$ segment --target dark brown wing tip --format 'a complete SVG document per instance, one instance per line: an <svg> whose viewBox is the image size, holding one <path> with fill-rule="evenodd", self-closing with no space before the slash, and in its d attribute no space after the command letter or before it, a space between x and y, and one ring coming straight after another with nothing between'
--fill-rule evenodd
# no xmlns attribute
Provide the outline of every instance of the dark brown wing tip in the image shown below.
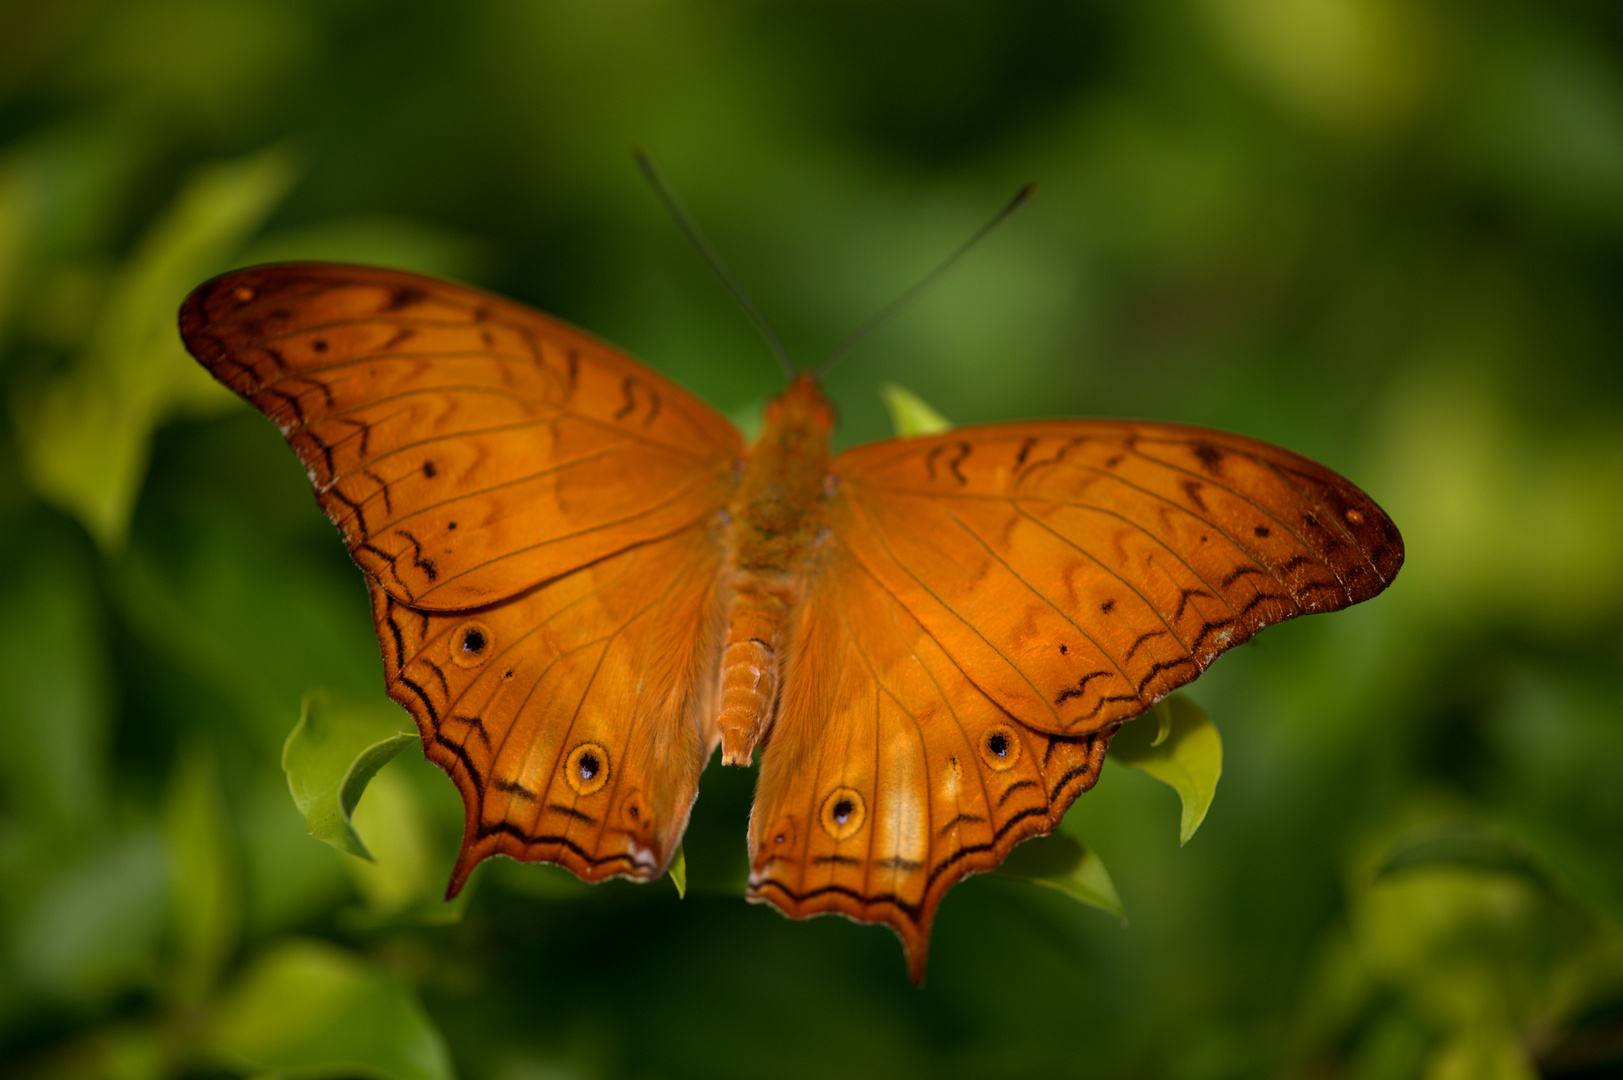
<svg viewBox="0 0 1623 1080"><path fill-rule="evenodd" d="M910 945L904 936L902 941L909 977L914 986L922 988L925 981L928 956L928 937L926 933L915 945Z"/></svg>
<svg viewBox="0 0 1623 1080"><path fill-rule="evenodd" d="M179 309L178 316L179 328L183 338L188 338L206 322L204 312L208 298L214 291L221 279L217 276L194 288L184 299Z"/></svg>
<svg viewBox="0 0 1623 1080"><path fill-rule="evenodd" d="M1362 491L1343 480L1349 491L1340 493L1345 498L1331 504L1330 509L1339 516L1339 525L1363 561L1351 564L1346 582L1351 603L1363 602L1383 592L1394 580L1404 562L1405 550L1401 534L1389 515Z"/></svg>
<svg viewBox="0 0 1623 1080"><path fill-rule="evenodd" d="M1379 514L1377 527L1380 533L1380 544L1371 555L1383 580L1382 588L1391 583L1404 564L1406 553L1403 539L1397 526L1385 512L1376 507Z"/></svg>
<svg viewBox="0 0 1623 1080"><path fill-rule="evenodd" d="M233 299L238 307L258 299L261 288L260 283L266 272L305 264L265 264L232 270L215 276L196 287L183 301L178 314L182 336L189 337L192 332L203 329L217 321L224 307ZM237 289L247 289L246 296L234 294Z"/></svg>
<svg viewBox="0 0 1623 1080"><path fill-rule="evenodd" d="M252 307L287 296L293 283L315 280L327 284L342 280L346 274L365 269L337 263L290 262L256 265L225 272L199 285L183 300L178 313L178 330L185 348L224 385L245 396L253 391L256 380L252 369L232 361L232 353L245 342L239 339L257 337L287 312L271 309L264 317L247 314Z"/></svg>
<svg viewBox="0 0 1623 1080"><path fill-rule="evenodd" d="M180 336L187 350L213 372L228 352L228 347L217 332L226 319L261 297L265 272L303 264L273 264L234 270L209 279L191 291L183 301L178 312L178 327Z"/></svg>
<svg viewBox="0 0 1623 1080"><path fill-rule="evenodd" d="M473 845L465 842L460 851L449 880L445 896L447 902L451 901L461 892L473 870L488 856L491 852L475 853Z"/></svg>
<svg viewBox="0 0 1623 1080"><path fill-rule="evenodd" d="M467 875L453 871L444 894L444 901L448 903L454 900L459 894L467 881Z"/></svg>
<svg viewBox="0 0 1623 1080"><path fill-rule="evenodd" d="M209 300L223 278L214 278L197 287L183 300L178 313L178 332L187 351L212 371L214 366L226 351L225 344L207 330L211 322L208 310Z"/></svg>
<svg viewBox="0 0 1623 1080"><path fill-rule="evenodd" d="M369 276L384 275L406 279L418 277L403 272L333 262L311 261L295 261L252 265L231 270L215 276L193 289L180 305L179 319L183 339L251 304L273 298L293 280L315 278L327 283L342 280L346 275L362 272Z"/></svg>
<svg viewBox="0 0 1623 1080"><path fill-rule="evenodd" d="M1262 459L1318 509L1308 515L1307 524L1317 536L1317 546L1347 591L1346 603L1333 606L1343 607L1369 600L1383 591L1395 578L1405 559L1402 536L1389 515L1365 492L1337 472L1310 459L1276 447L1266 447L1271 452Z"/></svg>

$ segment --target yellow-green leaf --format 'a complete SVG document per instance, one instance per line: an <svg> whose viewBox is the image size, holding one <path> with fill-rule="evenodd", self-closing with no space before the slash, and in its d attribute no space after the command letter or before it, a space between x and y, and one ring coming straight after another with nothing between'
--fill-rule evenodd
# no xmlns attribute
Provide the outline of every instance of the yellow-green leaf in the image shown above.
<svg viewBox="0 0 1623 1080"><path fill-rule="evenodd" d="M879 391L882 399L890 415L895 433L903 437L935 434L952 429L952 424L915 394L904 388L891 384L884 384Z"/></svg>
<svg viewBox="0 0 1623 1080"><path fill-rule="evenodd" d="M1110 877L1097 853L1067 834L1055 833L1025 842L1016 848L998 869L997 876L1034 883L1058 890L1081 902L1108 912L1126 922L1125 909Z"/></svg>
<svg viewBox="0 0 1623 1080"><path fill-rule="evenodd" d="M373 858L351 824L351 816L366 787L378 770L406 746L418 740L417 733L404 730L406 716L391 701L353 701L322 690L312 690L304 699L301 717L285 743L282 762L294 801L304 818L310 835L346 852L368 859Z"/></svg>
<svg viewBox="0 0 1623 1080"><path fill-rule="evenodd" d="M680 898L685 898L687 887L687 876L684 850L680 845L671 863L668 872Z"/></svg>
<svg viewBox="0 0 1623 1080"><path fill-rule="evenodd" d="M1182 802L1180 844L1186 843L1203 821L1210 806L1222 768L1222 745L1216 728L1202 708L1183 695L1174 695L1155 706L1148 714L1124 725L1110 743L1108 756L1119 763L1138 769L1175 788Z"/></svg>

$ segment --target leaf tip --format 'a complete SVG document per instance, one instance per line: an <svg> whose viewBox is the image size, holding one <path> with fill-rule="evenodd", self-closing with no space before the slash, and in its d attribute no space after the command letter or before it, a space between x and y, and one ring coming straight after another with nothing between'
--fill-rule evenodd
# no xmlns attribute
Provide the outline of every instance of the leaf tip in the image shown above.
<svg viewBox="0 0 1623 1080"><path fill-rule="evenodd" d="M667 872L678 894L678 899L685 899L687 884L685 858L685 850L680 844Z"/></svg>
<svg viewBox="0 0 1623 1080"><path fill-rule="evenodd" d="M896 436L903 437L937 434L951 429L952 424L914 393L895 384L885 384L878 390L890 416Z"/></svg>

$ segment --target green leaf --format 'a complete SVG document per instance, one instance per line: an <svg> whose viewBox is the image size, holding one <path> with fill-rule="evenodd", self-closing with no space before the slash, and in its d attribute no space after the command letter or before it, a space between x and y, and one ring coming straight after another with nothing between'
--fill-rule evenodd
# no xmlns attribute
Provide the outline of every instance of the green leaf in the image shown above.
<svg viewBox="0 0 1623 1080"><path fill-rule="evenodd" d="M1107 755L1122 764L1138 769L1175 788L1182 802L1180 845L1188 842L1203 821L1210 806L1222 768L1222 745L1216 728L1202 708L1183 695L1175 695L1157 704L1149 713L1157 722L1152 726L1141 717L1124 725L1112 740Z"/></svg>
<svg viewBox="0 0 1623 1080"><path fill-rule="evenodd" d="M1558 890L1585 905L1595 914L1615 924L1623 925L1623 861L1605 846L1586 842L1565 821L1519 810L1502 817L1518 842L1531 853L1533 863Z"/></svg>
<svg viewBox="0 0 1623 1080"><path fill-rule="evenodd" d="M901 437L937 434L951 429L952 424L916 395L902 387L890 384L880 386L879 393L890 415L895 433Z"/></svg>
<svg viewBox="0 0 1623 1080"><path fill-rule="evenodd" d="M1149 746L1153 748L1161 747L1172 733L1172 709L1169 703L1159 703L1151 712L1157 720L1157 731Z"/></svg>
<svg viewBox="0 0 1623 1080"><path fill-rule="evenodd" d="M294 801L305 820L310 835L346 852L371 860L372 856L351 824L351 816L366 787L377 771L403 748L419 739L417 733L403 731L404 715L392 702L350 700L322 690L312 690L304 699L301 717L285 743L282 762Z"/></svg>
<svg viewBox="0 0 1623 1080"><path fill-rule="evenodd" d="M159 1022L150 1021L117 1024L94 1034L83 1046L92 1062L87 1071L105 1080L163 1080L174 1075L172 1039Z"/></svg>
<svg viewBox="0 0 1623 1080"><path fill-rule="evenodd" d="M67 372L45 384L20 392L13 401L24 469L36 491L83 522L105 550L120 548L145 471L151 434L158 424L178 413L215 411L230 406L232 397L185 354L174 328L175 313L187 292L219 268L285 196L295 175L288 153L277 149L198 169L162 216L153 224L115 280L82 352Z"/></svg>
<svg viewBox="0 0 1623 1080"><path fill-rule="evenodd" d="M684 849L680 846L669 868L668 873L677 891L680 898L684 898L687 890L687 875Z"/></svg>
<svg viewBox="0 0 1623 1080"><path fill-rule="evenodd" d="M1070 836L1060 832L1027 841L1016 847L996 872L996 876L1038 884L1061 891L1081 902L1108 912L1126 922L1125 909L1099 855Z"/></svg>
<svg viewBox="0 0 1623 1080"><path fill-rule="evenodd" d="M1548 874L1526 845L1472 822L1457 822L1421 832L1402 839L1391 848L1376 870L1375 880L1412 870L1441 867L1517 875L1547 887L1552 884Z"/></svg>
<svg viewBox="0 0 1623 1080"><path fill-rule="evenodd" d="M179 961L169 967L173 989L178 999L191 1005L204 999L236 945L242 922L242 901L235 846L216 760L204 747L195 745L183 751L166 793L164 823L170 865L173 925Z"/></svg>
<svg viewBox="0 0 1623 1080"><path fill-rule="evenodd" d="M389 974L346 951L322 942L295 940L281 944L252 963L239 982L226 993L204 1042L212 1056L233 1067L271 1072L290 1079L359 1076L398 1080L448 1080L453 1074L447 1047L413 991Z"/></svg>

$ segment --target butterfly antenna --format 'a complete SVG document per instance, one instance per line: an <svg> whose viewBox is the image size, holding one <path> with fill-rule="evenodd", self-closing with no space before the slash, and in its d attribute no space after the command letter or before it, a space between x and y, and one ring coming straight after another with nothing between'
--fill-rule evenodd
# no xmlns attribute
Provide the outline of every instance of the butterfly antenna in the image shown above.
<svg viewBox="0 0 1623 1080"><path fill-rule="evenodd" d="M816 370L815 378L820 383L837 362L864 340L903 311L950 269L988 234L1021 207L1036 191L1036 184L1027 184L997 213L956 250L924 277L890 304L875 315L839 344Z"/></svg>
<svg viewBox="0 0 1623 1080"><path fill-rule="evenodd" d="M673 190L667 183L654 160L646 150L639 148L634 151L635 159L647 180L664 203L686 236L734 298L766 342L788 381L792 382L797 374L795 366L778 336L756 304L730 272Z"/></svg>

